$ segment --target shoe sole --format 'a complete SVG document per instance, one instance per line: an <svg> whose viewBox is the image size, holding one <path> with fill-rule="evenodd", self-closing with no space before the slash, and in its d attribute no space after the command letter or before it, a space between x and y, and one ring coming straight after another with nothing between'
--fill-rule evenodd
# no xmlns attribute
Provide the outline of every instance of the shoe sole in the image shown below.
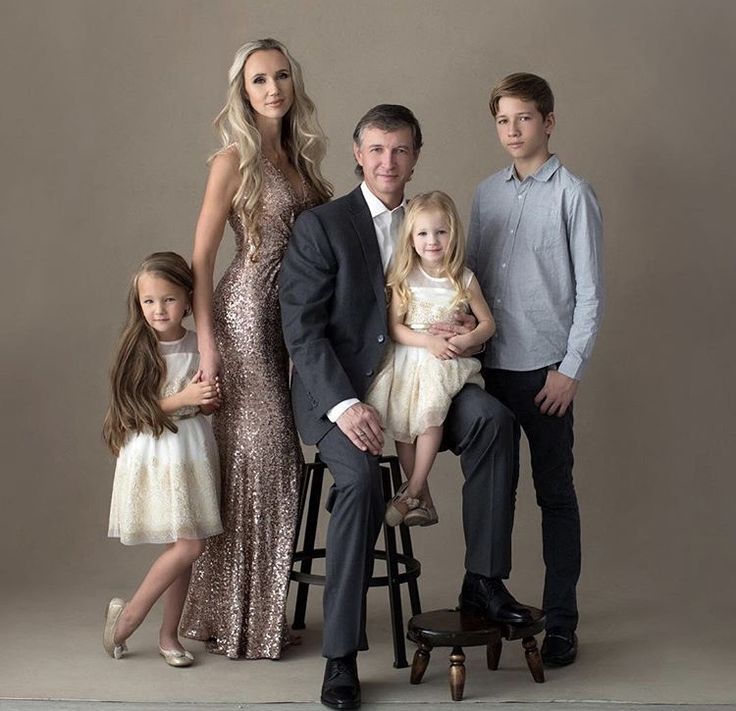
<svg viewBox="0 0 736 711"><path fill-rule="evenodd" d="M361 701L353 702L347 702L335 704L327 701L321 696L319 701L324 705L336 709L358 709L361 705Z"/></svg>
<svg viewBox="0 0 736 711"><path fill-rule="evenodd" d="M542 660L545 666L554 667L562 667L570 665L576 661L577 653L570 658L546 658L542 657Z"/></svg>

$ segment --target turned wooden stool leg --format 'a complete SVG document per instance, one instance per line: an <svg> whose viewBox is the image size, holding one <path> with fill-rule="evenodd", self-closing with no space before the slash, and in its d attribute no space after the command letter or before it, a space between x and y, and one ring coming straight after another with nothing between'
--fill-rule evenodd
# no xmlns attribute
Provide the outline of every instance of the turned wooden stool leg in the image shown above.
<svg viewBox="0 0 736 711"><path fill-rule="evenodd" d="M500 658L502 650L502 641L500 638L487 644L487 665L489 670L497 670L499 665Z"/></svg>
<svg viewBox="0 0 736 711"><path fill-rule="evenodd" d="M531 673L535 682L543 684L545 680L542 660L534 636L523 638L522 643L525 653L526 660Z"/></svg>
<svg viewBox="0 0 736 711"><path fill-rule="evenodd" d="M412 684L419 684L422 680L428 665L430 659L431 647L422 642L417 642L418 648L415 653L411 667L410 682Z"/></svg>
<svg viewBox="0 0 736 711"><path fill-rule="evenodd" d="M465 678L465 669L464 665L465 657L461 647L454 647L450 656L450 663L449 678L452 697L453 701L461 701L463 697Z"/></svg>

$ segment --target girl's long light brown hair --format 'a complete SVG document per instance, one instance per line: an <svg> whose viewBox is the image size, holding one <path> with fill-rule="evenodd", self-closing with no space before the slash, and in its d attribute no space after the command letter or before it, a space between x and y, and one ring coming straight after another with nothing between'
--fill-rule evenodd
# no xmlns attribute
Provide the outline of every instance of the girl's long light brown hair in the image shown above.
<svg viewBox="0 0 736 711"><path fill-rule="evenodd" d="M232 207L245 228L247 242L251 246L250 259L256 261L262 238L258 229L263 188L263 171L261 161L261 136L256 127L256 120L246 94L244 80L244 67L249 56L259 50L278 50L289 62L294 91L293 104L282 122L282 143L293 165L315 190L321 202L327 201L332 195L332 186L322 175L320 166L326 151L326 138L317 118L315 105L306 93L300 65L281 42L271 38L247 42L237 50L228 75L229 83L226 104L214 121L223 146L212 158L234 145L238 152L241 183L232 201Z"/></svg>
<svg viewBox="0 0 736 711"><path fill-rule="evenodd" d="M439 191L432 191L413 197L409 203L401 229L398 247L394 255L387 279L387 286L399 301L400 306L399 313L406 314L411 301L411 293L407 281L410 274L420 262L419 256L414 248L412 236L417 219L421 212L437 211L443 214L448 222L450 236L443 260L443 270L454 288L455 296L451 306L455 307L468 301L469 295L463 283L463 274L465 263L465 247L461 221L454 202L446 193Z"/></svg>
<svg viewBox="0 0 736 711"><path fill-rule="evenodd" d="M177 426L161 409L158 402L166 373L166 366L158 348L158 340L154 331L146 321L139 302L138 281L143 274L152 274L184 289L191 300L193 277L190 267L180 255L172 252L157 252L147 257L132 278L127 300L128 310L127 322L121 334L110 375L111 385L111 400L103 426L103 439L116 457L130 433L149 431L157 438L166 429L177 433Z"/></svg>

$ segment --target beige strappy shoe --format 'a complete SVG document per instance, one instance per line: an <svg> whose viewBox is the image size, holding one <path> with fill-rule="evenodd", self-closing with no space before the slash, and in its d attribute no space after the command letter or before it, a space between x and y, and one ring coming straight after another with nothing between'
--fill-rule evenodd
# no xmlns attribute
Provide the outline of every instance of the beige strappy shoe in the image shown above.
<svg viewBox="0 0 736 711"><path fill-rule="evenodd" d="M394 497L388 502L384 519L387 525L394 527L403 522L407 514L418 507L420 503L419 499L407 495L406 490L408 486L408 482L404 482L398 490ZM403 505L407 510L398 509L397 504Z"/></svg>

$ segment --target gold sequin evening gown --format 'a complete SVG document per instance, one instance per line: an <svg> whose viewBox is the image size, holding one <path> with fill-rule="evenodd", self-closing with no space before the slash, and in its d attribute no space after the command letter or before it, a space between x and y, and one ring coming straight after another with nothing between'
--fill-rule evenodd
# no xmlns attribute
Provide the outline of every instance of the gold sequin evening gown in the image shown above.
<svg viewBox="0 0 736 711"><path fill-rule="evenodd" d="M288 357L282 337L277 280L293 223L300 211L317 204L316 194L303 178L298 195L283 174L263 158L263 192L260 225L261 242L255 262L251 261L242 223L233 211L228 219L236 238L237 253L214 292L213 302L216 341L221 358L222 407L214 416L214 430L220 453L222 473L221 513L224 533L208 541L204 552L196 562L180 627L184 637L206 641L209 651L233 657L278 659L289 640L285 612L303 458L292 415L288 384Z"/></svg>

